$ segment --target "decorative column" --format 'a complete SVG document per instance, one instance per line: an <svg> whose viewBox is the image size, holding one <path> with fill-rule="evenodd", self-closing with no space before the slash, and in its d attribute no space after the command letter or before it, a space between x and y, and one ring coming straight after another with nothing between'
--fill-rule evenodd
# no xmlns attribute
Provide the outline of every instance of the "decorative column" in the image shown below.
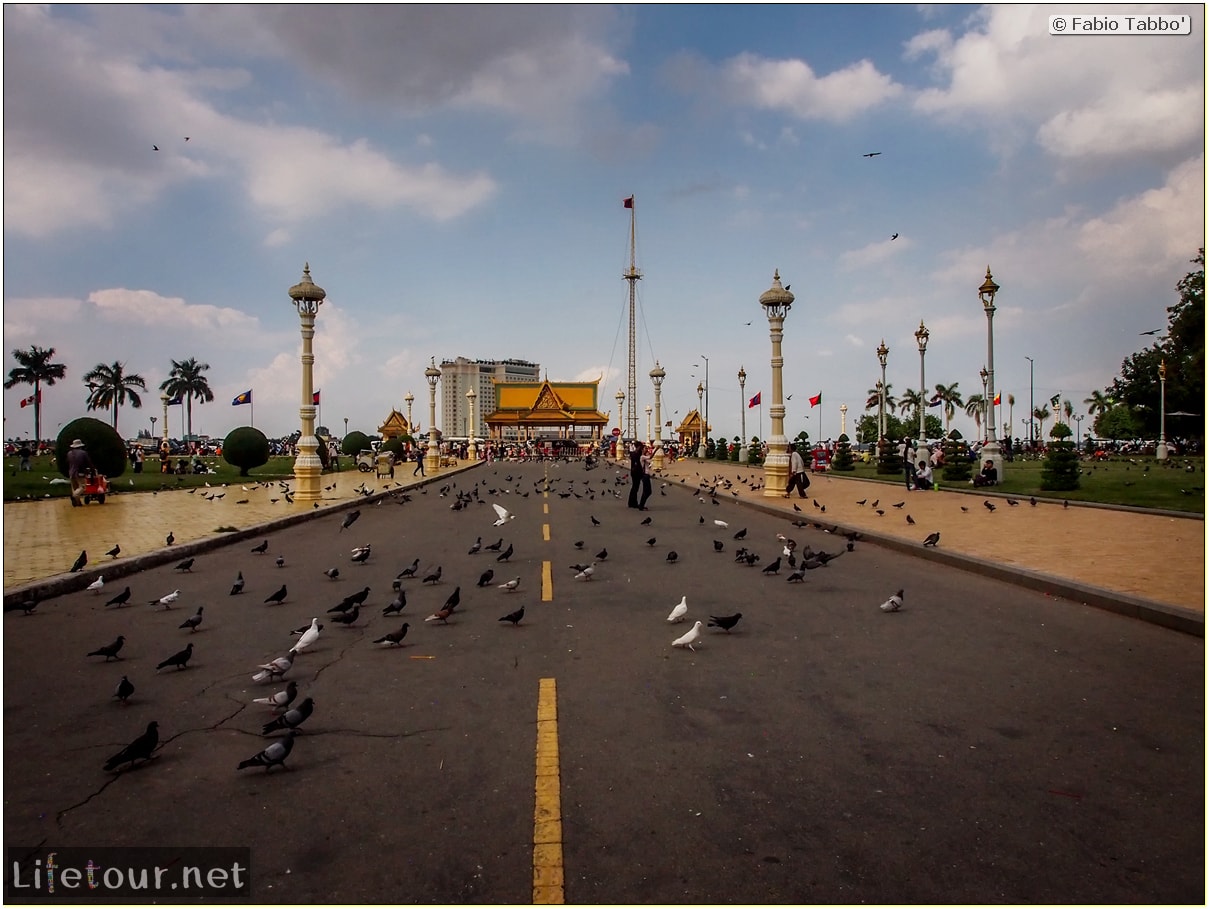
<svg viewBox="0 0 1209 909"><path fill-rule="evenodd" d="M415 429L412 418L412 411L414 399L413 395L409 390L404 399L407 409L407 416L408 432L414 441L415 435Z"/></svg>
<svg viewBox="0 0 1209 909"><path fill-rule="evenodd" d="M778 270L774 270L773 284L759 298L769 322L772 351L771 361L772 377L772 402L769 410L771 419L771 433L768 443L768 453L764 465L764 497L782 497L788 482L789 468L788 441L784 433L784 423L785 409L783 399L782 371L783 367L782 344L783 324L795 298L793 294L782 286Z"/></svg>
<svg viewBox="0 0 1209 909"><path fill-rule="evenodd" d="M989 416L986 421L987 431L987 440L980 453L980 462L991 460L1000 478L1004 478L1002 453L996 438L996 420L994 407L995 385L993 347L993 318L995 311L994 300L999 287L993 280L990 268L988 264L985 280L979 289L979 298L987 317L988 332L987 369L987 390L986 397Z"/></svg>
<svg viewBox="0 0 1209 909"><path fill-rule="evenodd" d="M917 341L921 360L919 414L919 435L915 459L916 463L930 460L930 452L926 443L925 415L927 394L925 380L925 356L929 333L921 319L920 327L914 334Z"/></svg>
<svg viewBox="0 0 1209 909"><path fill-rule="evenodd" d="M979 373L982 385L983 393L983 403L982 407L983 413L983 422L982 437L981 441L985 444L987 440L987 431L985 425L988 419L994 419L988 410L988 404L989 400L987 396L988 384L988 371L984 366Z"/></svg>
<svg viewBox="0 0 1209 909"><path fill-rule="evenodd" d="M889 350L886 345L883 338L876 351L881 369L881 380L878 387L879 405L878 437L876 451L876 458L880 462L883 456L882 451L886 433L886 394L885 375Z"/></svg>
<svg viewBox="0 0 1209 909"><path fill-rule="evenodd" d="M840 405L841 421L841 435L846 434L846 415L849 407L845 404Z"/></svg>
<svg viewBox="0 0 1209 909"><path fill-rule="evenodd" d="M166 393L162 393L160 397L163 407L163 426L162 441L167 442L169 434L168 419L168 414L167 410L169 397Z"/></svg>
<svg viewBox="0 0 1209 909"><path fill-rule="evenodd" d="M698 410L699 444L696 456L702 459L706 457L705 426L704 420L702 416L702 400L704 388L700 381L697 387L699 402Z"/></svg>
<svg viewBox="0 0 1209 909"><path fill-rule="evenodd" d="M327 293L312 281L309 271L309 263L305 263L301 281L289 289L289 295L300 317L302 342L302 381L300 414L301 428L294 468L295 485L294 496L297 503L317 502L321 497L321 479L322 463L317 453L319 442L315 435L315 423L316 407L313 402L313 372L314 358L312 343L315 331L315 318Z"/></svg>
<svg viewBox="0 0 1209 909"><path fill-rule="evenodd" d="M646 443L649 448L651 444L651 422L652 406L649 404L645 406L645 411L647 420Z"/></svg>
<svg viewBox="0 0 1209 909"><path fill-rule="evenodd" d="M660 470L664 467L664 452L661 435L662 422L661 411L661 386L666 374L657 361L655 368L650 371L650 376L654 386L655 400L655 449L652 460L653 469Z"/></svg>
<svg viewBox="0 0 1209 909"><path fill-rule="evenodd" d="M475 440L476 428L476 423L475 419L476 413L475 409L476 393L475 389L472 387L465 393L468 400L469 414L469 427L468 456L469 460L473 462L477 460L477 448Z"/></svg>
<svg viewBox="0 0 1209 909"><path fill-rule="evenodd" d="M622 425L623 417L623 405L626 397L624 392L619 389L615 395L615 399L617 403L618 421L618 428L622 430L616 438L614 445L614 454L617 459L623 456L625 435Z"/></svg>
<svg viewBox="0 0 1209 909"><path fill-rule="evenodd" d="M741 393L741 429L740 440L739 463L743 465L747 465L748 459L749 451L745 425L745 416L748 403L745 394L745 386L746 374L744 369L741 365L738 375Z"/></svg>
<svg viewBox="0 0 1209 909"><path fill-rule="evenodd" d="M435 396L437 383L441 375L441 371L435 366L435 356L424 374L429 385L430 391L430 423L427 449L425 455L425 472L438 471L440 467L440 461L439 444L437 438Z"/></svg>
<svg viewBox="0 0 1209 909"><path fill-rule="evenodd" d="M1160 380L1161 395L1160 402L1160 437L1156 449L1156 459L1160 461L1165 461L1168 457L1168 449L1165 440L1165 383L1167 371L1165 360L1163 358L1158 369Z"/></svg>

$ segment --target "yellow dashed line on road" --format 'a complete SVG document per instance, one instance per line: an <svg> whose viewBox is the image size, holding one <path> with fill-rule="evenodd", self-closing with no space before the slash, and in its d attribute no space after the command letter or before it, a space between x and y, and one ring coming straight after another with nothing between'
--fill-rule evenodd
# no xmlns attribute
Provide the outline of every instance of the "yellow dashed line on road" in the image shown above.
<svg viewBox="0 0 1209 909"><path fill-rule="evenodd" d="M544 678L539 681L537 721L533 865L533 904L564 904L564 880L558 738L557 731L557 694L555 678Z"/></svg>
<svg viewBox="0 0 1209 909"><path fill-rule="evenodd" d="M542 594L541 598L543 602L551 602L553 598L552 585L552 581L551 562L547 560L542 562Z"/></svg>
<svg viewBox="0 0 1209 909"><path fill-rule="evenodd" d="M550 542L550 528L548 523L543 523L543 541Z"/></svg>

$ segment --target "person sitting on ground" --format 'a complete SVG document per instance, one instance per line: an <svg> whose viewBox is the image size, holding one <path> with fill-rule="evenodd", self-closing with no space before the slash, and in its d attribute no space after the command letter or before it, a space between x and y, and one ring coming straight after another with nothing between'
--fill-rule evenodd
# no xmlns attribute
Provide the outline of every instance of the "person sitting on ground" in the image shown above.
<svg viewBox="0 0 1209 909"><path fill-rule="evenodd" d="M996 485L998 480L997 471L992 460L988 458L985 462L981 472L973 478L972 482L974 486L978 487L991 486Z"/></svg>
<svg viewBox="0 0 1209 909"><path fill-rule="evenodd" d="M933 490L933 475L932 470L927 460L919 460L915 474L915 490Z"/></svg>

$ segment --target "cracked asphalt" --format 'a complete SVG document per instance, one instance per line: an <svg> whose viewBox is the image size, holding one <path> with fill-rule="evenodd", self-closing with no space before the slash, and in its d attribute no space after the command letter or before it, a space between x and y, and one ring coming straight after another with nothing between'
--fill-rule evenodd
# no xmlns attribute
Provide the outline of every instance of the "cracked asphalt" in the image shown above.
<svg viewBox="0 0 1209 909"><path fill-rule="evenodd" d="M539 680L557 679L565 900L577 903L1204 903L1204 640L861 542L799 585L761 571L778 552L777 532L835 553L844 540L732 502L704 506L688 489L656 490L645 527L609 467L586 472L580 464L486 465L410 496L362 504L358 523L341 532L342 511L269 533L269 552L254 556L250 539L198 554L192 572L174 572L171 562L106 585L105 594L69 593L4 618L6 846L251 846L253 903L529 903L533 896L535 733ZM234 769L268 744L260 729L273 713L251 701L285 685L251 681L258 664L285 653L313 615L326 627L286 676L316 702L285 769ZM743 611L733 634L708 629L696 653L669 646L688 627L664 621L682 595L688 597L688 621ZM114 774L100 766L155 719L162 745L152 761ZM408 601L401 617L382 617L395 575L418 556L421 574L441 565L441 583L403 582ZM367 584L372 590L354 628L331 624L328 608ZM476 538L516 548L510 563L467 551ZM462 603L447 624L423 622L458 586ZM569 566L607 548L591 582L575 582ZM83 656L120 634L128 639L118 662ZM733 534L745 526L756 567L735 564ZM187 670L154 668L191 640L196 650ZM484 503L453 512L453 494L477 483ZM110 697L123 673L137 689L126 707ZM409 621L401 648L370 643ZM877 606L902 586L904 610L885 615ZM102 603L128 583L132 606L105 609ZM195 634L177 627L201 605L206 617ZM182 595L171 610L147 604L177 587ZM515 513L515 521L493 528L496 500ZM363 566L351 563L350 550L369 542L373 554ZM527 612L518 628L497 620L522 604ZM551 562L551 599L542 601L544 561ZM284 582L289 594L279 606L262 602ZM247 578L243 595L227 596L238 570ZM494 586L518 574L523 582L514 594ZM474 586L487 567L496 573L491 587Z"/></svg>

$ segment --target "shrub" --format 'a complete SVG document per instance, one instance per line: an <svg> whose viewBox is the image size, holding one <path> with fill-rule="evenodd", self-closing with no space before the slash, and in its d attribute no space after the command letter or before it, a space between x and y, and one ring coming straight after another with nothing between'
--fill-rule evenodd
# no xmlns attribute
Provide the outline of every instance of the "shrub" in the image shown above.
<svg viewBox="0 0 1209 909"><path fill-rule="evenodd" d="M831 470L849 472L855 470L855 466L849 438L846 434L841 434L837 441L835 453L831 465Z"/></svg>
<svg viewBox="0 0 1209 909"><path fill-rule="evenodd" d="M1078 454L1073 443L1068 440L1072 430L1064 423L1058 422L1051 428L1050 435L1053 440L1047 448L1041 475L1041 489L1045 491L1065 491L1079 489L1079 477Z"/></svg>
<svg viewBox="0 0 1209 909"><path fill-rule="evenodd" d="M378 452L390 452L394 454L396 463L404 462L405 438L402 436L397 436L383 443Z"/></svg>
<svg viewBox="0 0 1209 909"><path fill-rule="evenodd" d="M82 417L65 424L56 440L55 450L56 466L63 475L67 476L67 453L73 440L80 438L98 471L107 477L114 478L124 474L127 463L127 452L125 443L116 430L108 424L92 417Z"/></svg>
<svg viewBox="0 0 1209 909"><path fill-rule="evenodd" d="M942 470L943 479L951 481L967 481L971 478L972 465L968 455L968 449L960 433L955 428L944 442L944 466Z"/></svg>
<svg viewBox="0 0 1209 909"><path fill-rule="evenodd" d="M370 438L364 433L358 431L354 431L347 434L344 438L341 447L341 453L354 457L362 451L370 449Z"/></svg>
<svg viewBox="0 0 1209 909"><path fill-rule="evenodd" d="M739 462L741 446L741 437L735 436L730 451L729 460L736 463Z"/></svg>
<svg viewBox="0 0 1209 909"><path fill-rule="evenodd" d="M240 476L248 476L249 470L267 464L269 457L269 444L264 434L252 426L237 427L228 434L223 443L223 460L240 469Z"/></svg>
<svg viewBox="0 0 1209 909"><path fill-rule="evenodd" d="M901 474L904 469L903 461L898 452L898 444L889 439L884 439L879 442L879 455L877 469L877 474Z"/></svg>

